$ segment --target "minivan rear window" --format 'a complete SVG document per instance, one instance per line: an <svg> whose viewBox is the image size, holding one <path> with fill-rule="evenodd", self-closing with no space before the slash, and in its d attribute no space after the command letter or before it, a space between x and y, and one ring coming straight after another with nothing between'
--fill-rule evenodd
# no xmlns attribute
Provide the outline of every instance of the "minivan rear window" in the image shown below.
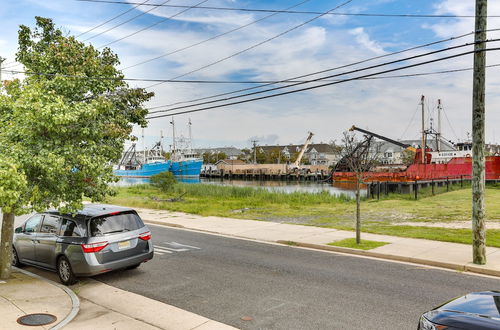
<svg viewBox="0 0 500 330"><path fill-rule="evenodd" d="M102 236L108 234L119 233L128 231L132 231L143 227L144 225L141 219L137 214L133 213L122 213L114 215L108 215L96 218L91 219L89 225L91 236Z"/></svg>

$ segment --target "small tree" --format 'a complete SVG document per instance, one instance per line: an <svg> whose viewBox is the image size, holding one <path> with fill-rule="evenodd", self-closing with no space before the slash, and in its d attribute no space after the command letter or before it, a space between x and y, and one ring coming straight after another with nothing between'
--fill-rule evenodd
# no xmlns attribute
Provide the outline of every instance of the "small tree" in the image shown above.
<svg viewBox="0 0 500 330"><path fill-rule="evenodd" d="M416 154L415 152L411 150L406 149L402 151L401 156L401 161L403 165L407 165L408 166L414 163Z"/></svg>
<svg viewBox="0 0 500 330"><path fill-rule="evenodd" d="M157 187L161 190L167 192L165 191L170 191L177 182L176 178L175 177L172 172L166 171L167 172L162 172L158 174L151 176L150 181L153 186Z"/></svg>
<svg viewBox="0 0 500 330"><path fill-rule="evenodd" d="M0 206L3 212L2 239L0 254L0 279L7 279L10 275L14 215L44 210L51 207L58 208L63 212L73 212L81 208L83 198L87 197L93 201L103 200L105 196L114 193L109 183L116 181L111 165L120 159L125 140L130 138L133 123L146 126L145 116L148 112L140 105L154 95L142 89L131 89L123 80L124 76L116 67L119 63L118 57L107 47L100 51L69 36L64 36L61 30L56 29L51 19L36 17L36 28L32 30L26 26L21 26L19 32L19 46L16 60L24 65L27 76L23 81L16 80L6 83L0 97Z"/></svg>
<svg viewBox="0 0 500 330"><path fill-rule="evenodd" d="M378 150L373 150L376 148L376 144L372 143L372 137L365 137L365 139L361 141L357 139L354 133L350 132L344 132L343 135L341 153L342 157L341 162L345 162L350 171L354 173L356 188L355 194L356 202L355 226L356 232L356 243L360 245L361 239L361 212L360 203L361 205L360 191L361 185L364 183L369 171L376 165L378 164Z"/></svg>

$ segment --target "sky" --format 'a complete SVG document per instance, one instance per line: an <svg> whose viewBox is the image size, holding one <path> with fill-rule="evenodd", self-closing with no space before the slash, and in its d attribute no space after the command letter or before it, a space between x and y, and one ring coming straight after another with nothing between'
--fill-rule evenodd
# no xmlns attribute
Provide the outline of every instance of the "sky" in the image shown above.
<svg viewBox="0 0 500 330"><path fill-rule="evenodd" d="M50 17L66 34L78 36L78 40L99 47L106 45L118 54L125 78L202 80L207 81L223 81L228 83L191 83L169 82L150 87L153 82L129 81L131 87L146 87L156 95L145 107L160 107L151 110L169 109L165 105L198 99L254 86L244 81L280 81L344 65L469 33L474 30L474 19L465 17L404 17L301 14L219 10L188 7L199 6L234 8L290 10L358 14L391 14L474 15L474 1L438 0L405 1L401 0L250 0L121 0L122 4L102 3L68 0L18 0L4 2L0 8L0 56L7 58L4 64L5 70L22 70L22 66L15 63L18 25L34 26L34 16ZM437 127L436 105L439 98L443 105L442 125L443 136L456 142L466 140L471 132L472 92L472 71L380 79L356 80L291 94L225 107L175 116L176 134L188 135L188 119L191 123L194 147L250 147L252 140L258 140L260 145L303 143L310 131L314 133L313 143L340 141L343 132L355 125L395 139L418 139L420 132L420 97L425 94L426 125ZM487 68L486 105L486 143L500 142L500 66ZM473 41L473 35L461 38L302 79L312 79L378 64ZM471 54L381 75L386 76L416 74L472 68L474 58ZM152 145L164 135L168 146L172 134L171 117L151 119L144 133L146 145ZM358 74L370 73L473 50L470 46L362 72ZM491 51L487 56L487 65L500 64L500 52ZM500 2L489 1L488 15L500 15ZM500 28L500 17L489 17L488 29ZM184 5L189 8L155 7L145 4ZM23 76L2 71L2 80ZM488 39L499 38L500 32L489 31ZM134 135L142 137L142 130L135 126ZM488 47L499 47L498 42L490 42ZM350 78L357 75L351 74L337 78ZM301 86L316 86L318 82Z"/></svg>

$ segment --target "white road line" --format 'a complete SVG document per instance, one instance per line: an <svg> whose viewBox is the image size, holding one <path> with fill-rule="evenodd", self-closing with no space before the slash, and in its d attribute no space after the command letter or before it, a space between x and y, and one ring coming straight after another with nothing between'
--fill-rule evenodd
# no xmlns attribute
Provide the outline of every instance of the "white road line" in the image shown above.
<svg viewBox="0 0 500 330"><path fill-rule="evenodd" d="M175 252L180 252L189 251L189 249L178 249L163 247L164 246L160 247L163 249ZM173 252L169 252L171 253Z"/></svg>
<svg viewBox="0 0 500 330"><path fill-rule="evenodd" d="M161 246L154 246L156 252L158 250L159 252L168 253L174 253L165 248Z"/></svg>
<svg viewBox="0 0 500 330"><path fill-rule="evenodd" d="M156 251L154 251L154 254L161 255L165 254L164 253Z"/></svg>
<svg viewBox="0 0 500 330"><path fill-rule="evenodd" d="M168 243L169 242L165 242L165 243L173 245L182 246L191 248L196 249L200 249L199 247L191 246L178 243L174 242Z"/></svg>

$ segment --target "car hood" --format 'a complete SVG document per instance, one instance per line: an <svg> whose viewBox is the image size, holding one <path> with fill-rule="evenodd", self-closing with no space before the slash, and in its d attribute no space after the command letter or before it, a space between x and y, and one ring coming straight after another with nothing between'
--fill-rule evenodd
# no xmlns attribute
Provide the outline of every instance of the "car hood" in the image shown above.
<svg viewBox="0 0 500 330"><path fill-rule="evenodd" d="M440 324L458 328L459 329L496 329L500 328L500 292L494 291L481 292L471 293L461 297L452 300L423 315L431 321Z"/></svg>

